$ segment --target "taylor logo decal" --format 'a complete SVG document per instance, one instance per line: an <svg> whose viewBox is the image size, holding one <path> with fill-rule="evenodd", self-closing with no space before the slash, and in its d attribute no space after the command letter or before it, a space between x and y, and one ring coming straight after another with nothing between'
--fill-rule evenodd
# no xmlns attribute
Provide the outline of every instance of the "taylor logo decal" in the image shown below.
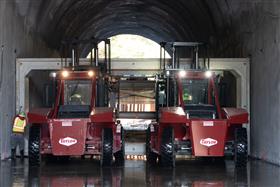
<svg viewBox="0 0 280 187"><path fill-rule="evenodd" d="M59 144L66 146L70 146L76 144L77 142L77 140L73 138L69 137L64 137L66 138L62 138L59 140Z"/></svg>
<svg viewBox="0 0 280 187"><path fill-rule="evenodd" d="M210 138L205 138L207 139L202 139L200 140L200 144L205 146L210 147L215 145L219 142L217 140Z"/></svg>
<svg viewBox="0 0 280 187"><path fill-rule="evenodd" d="M203 126L214 126L214 125L213 121L204 121L203 124Z"/></svg>

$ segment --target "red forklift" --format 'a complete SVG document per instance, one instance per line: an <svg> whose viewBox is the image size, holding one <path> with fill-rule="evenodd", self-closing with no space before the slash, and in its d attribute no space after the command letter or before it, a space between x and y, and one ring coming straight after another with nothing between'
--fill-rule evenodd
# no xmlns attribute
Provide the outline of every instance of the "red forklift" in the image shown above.
<svg viewBox="0 0 280 187"><path fill-rule="evenodd" d="M236 167L245 167L247 164L247 133L245 125L248 123L248 112L240 108L222 108L220 105L216 77L214 72L204 69L199 68L198 49L199 43L176 42L171 45L173 50L172 65L166 70L165 60L160 64L164 64L163 73L158 75L156 87L157 109L157 121L149 126L147 130L147 136L146 149L147 163L152 164L159 162L162 166L173 167L175 166L176 155L189 155L195 157L223 157L228 155L234 157ZM180 69L180 61L176 55L176 47L193 47L194 56L194 60L190 65L188 70Z"/></svg>
<svg viewBox="0 0 280 187"><path fill-rule="evenodd" d="M66 58L61 62L64 66L61 71L53 72L52 74L54 81L56 97L52 108L31 109L28 114L29 132L29 161L30 165L40 165L42 158L68 158L72 156L79 156L84 157L87 155L100 155L100 162L102 166L110 166L115 158L116 163L124 163L124 151L123 130L121 124L116 121L114 108L108 107L106 90L106 86L110 79L109 74L110 64L110 42L107 38L105 41L105 58L103 63L100 63L97 58L97 44L101 41L96 39L91 39L86 41L76 40L71 42L67 41L67 46L71 45L72 51L72 58L70 63ZM91 55L90 65L84 66L80 64L76 46L87 42L93 43L94 51L94 64L92 52Z"/></svg>

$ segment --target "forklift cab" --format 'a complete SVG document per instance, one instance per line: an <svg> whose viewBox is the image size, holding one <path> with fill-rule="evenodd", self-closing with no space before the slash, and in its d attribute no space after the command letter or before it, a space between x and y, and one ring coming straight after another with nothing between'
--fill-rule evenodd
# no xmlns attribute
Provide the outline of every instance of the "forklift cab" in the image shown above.
<svg viewBox="0 0 280 187"><path fill-rule="evenodd" d="M53 115L54 119L56 117L60 119L67 118L88 118L93 107L95 107L96 91L96 77L93 75L95 74L93 70L87 71L72 71L64 70L58 73L60 75L57 79L57 96L55 104L55 110ZM55 113L57 108L57 114Z"/></svg>
<svg viewBox="0 0 280 187"><path fill-rule="evenodd" d="M162 107L174 107L178 106L182 107L185 112L188 119L194 118L213 119L217 119L221 118L221 111L213 73L209 71L177 70L171 71L167 70L162 78L157 80L156 89L157 105L158 109Z"/></svg>
<svg viewBox="0 0 280 187"><path fill-rule="evenodd" d="M178 97L182 98L179 101L179 105L182 106L188 118L212 119L217 119L219 116L217 112L219 107L221 106L217 106L218 98L214 96L218 94L216 92L214 79L212 73L209 71L204 71L192 73L189 72L181 73L185 71L180 71L177 77L178 87L179 93ZM180 76L180 74L184 74L184 76Z"/></svg>

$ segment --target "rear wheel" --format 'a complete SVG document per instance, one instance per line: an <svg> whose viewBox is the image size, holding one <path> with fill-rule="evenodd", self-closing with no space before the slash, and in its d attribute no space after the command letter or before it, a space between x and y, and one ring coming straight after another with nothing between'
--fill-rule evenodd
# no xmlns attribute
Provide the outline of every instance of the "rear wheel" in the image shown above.
<svg viewBox="0 0 280 187"><path fill-rule="evenodd" d="M112 129L108 128L104 128L102 131L102 135L101 156L101 166L110 166L112 164L113 152L113 134Z"/></svg>
<svg viewBox="0 0 280 187"><path fill-rule="evenodd" d="M248 156L246 155L248 154L247 149L247 133L246 128L237 128L235 131L235 137L234 152L234 156L235 166L238 167L246 167L247 163Z"/></svg>
<svg viewBox="0 0 280 187"><path fill-rule="evenodd" d="M32 126L30 127L29 136L29 165L33 166L37 166L40 165L41 160L40 149L40 127L39 125L37 126Z"/></svg>
<svg viewBox="0 0 280 187"><path fill-rule="evenodd" d="M121 131L121 150L115 153L114 157L115 155L115 158L116 164L121 165L123 165L125 160L125 145L124 134L124 130L122 126Z"/></svg>
<svg viewBox="0 0 280 187"><path fill-rule="evenodd" d="M146 131L146 152L147 164L151 165L155 165L157 160L157 154L153 152L152 153L151 146L151 135L150 126Z"/></svg>
<svg viewBox="0 0 280 187"><path fill-rule="evenodd" d="M174 142L174 131L172 127L167 127L163 129L163 131L161 140L160 153L161 156L160 161L162 166L169 167L174 167L175 165L175 159Z"/></svg>

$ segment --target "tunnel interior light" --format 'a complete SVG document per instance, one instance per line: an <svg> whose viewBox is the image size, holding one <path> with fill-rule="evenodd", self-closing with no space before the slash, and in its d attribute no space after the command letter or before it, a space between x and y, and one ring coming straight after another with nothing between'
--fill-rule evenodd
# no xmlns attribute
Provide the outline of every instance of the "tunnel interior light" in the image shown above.
<svg viewBox="0 0 280 187"><path fill-rule="evenodd" d="M94 75L94 71L90 70L89 72L88 70L88 75L89 77L93 77Z"/></svg>
<svg viewBox="0 0 280 187"><path fill-rule="evenodd" d="M206 71L205 74L206 78L210 78L211 77L213 73L210 71Z"/></svg>
<svg viewBox="0 0 280 187"><path fill-rule="evenodd" d="M180 71L179 72L179 77L183 78L184 77L185 77L187 73L185 72L187 71L182 70Z"/></svg>
<svg viewBox="0 0 280 187"><path fill-rule="evenodd" d="M67 70L63 70L65 71L62 71L62 76L65 78L69 76L69 72Z"/></svg>

